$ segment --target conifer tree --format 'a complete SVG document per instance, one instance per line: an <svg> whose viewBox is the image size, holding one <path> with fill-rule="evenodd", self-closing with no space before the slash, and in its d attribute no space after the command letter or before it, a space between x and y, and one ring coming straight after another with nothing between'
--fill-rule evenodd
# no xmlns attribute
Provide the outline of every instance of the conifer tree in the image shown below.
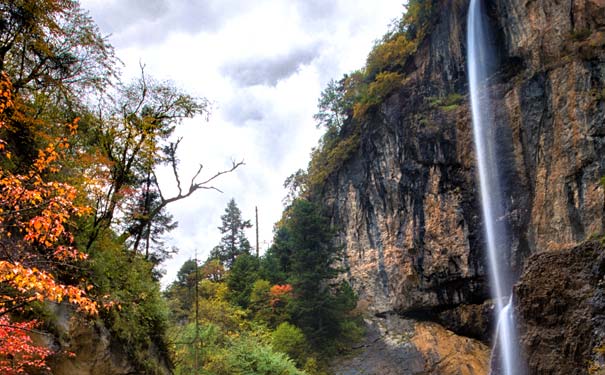
<svg viewBox="0 0 605 375"><path fill-rule="evenodd" d="M335 337L339 334L337 322L339 313L334 302L334 294L331 285L340 272L336 266L341 251L333 243L333 232L326 217L322 215L320 208L315 204L300 198L295 200L285 213L281 226L278 230L270 253L277 258L282 269L288 276L288 281L292 286L296 295L291 304L291 312L293 320L312 340L318 341Z"/></svg>
<svg viewBox="0 0 605 375"><path fill-rule="evenodd" d="M259 261L257 257L247 253L243 254L240 254L234 262L226 280L228 287L230 291L229 296L229 300L233 303L241 307L246 308L249 306L250 295L255 281L259 278L258 272L259 268Z"/></svg>
<svg viewBox="0 0 605 375"><path fill-rule="evenodd" d="M222 225L218 228L222 235L219 245L214 248L211 253L211 258L215 258L220 260L226 268L230 268L238 256L242 254L250 254L250 244L245 235L244 229L252 227L250 220L243 220L240 209L232 198L225 209L225 214L221 216Z"/></svg>

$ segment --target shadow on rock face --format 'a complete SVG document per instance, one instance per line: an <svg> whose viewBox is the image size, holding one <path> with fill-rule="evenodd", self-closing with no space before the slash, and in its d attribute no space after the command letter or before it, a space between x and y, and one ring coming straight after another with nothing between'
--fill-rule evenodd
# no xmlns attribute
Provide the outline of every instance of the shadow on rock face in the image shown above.
<svg viewBox="0 0 605 375"><path fill-rule="evenodd" d="M520 335L522 343L528 363L530 375L544 374L561 375L587 374L590 368L600 374L605 372L603 353L602 349L605 342L605 247L598 242L588 242L574 248L537 254L528 259L528 267L515 288Z"/></svg>
<svg viewBox="0 0 605 375"><path fill-rule="evenodd" d="M487 375L489 370L489 348L478 341L465 337L459 336L435 323L414 321L403 319L395 315L387 315L383 318L374 317L366 320L367 332L365 339L354 347L351 355L336 360L332 367L335 375Z"/></svg>

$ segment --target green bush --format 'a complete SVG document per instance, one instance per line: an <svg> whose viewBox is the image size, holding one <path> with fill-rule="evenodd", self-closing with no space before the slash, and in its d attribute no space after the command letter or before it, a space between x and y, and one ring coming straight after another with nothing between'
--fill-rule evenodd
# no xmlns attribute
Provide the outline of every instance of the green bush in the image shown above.
<svg viewBox="0 0 605 375"><path fill-rule="evenodd" d="M293 361L284 354L273 350L271 346L263 344L252 338L246 337L240 337L235 339L227 349L210 359L210 361L204 365L204 369L210 374L217 375L233 375L237 374L248 375L307 375L304 371L297 369Z"/></svg>
<svg viewBox="0 0 605 375"><path fill-rule="evenodd" d="M391 71L402 68L406 60L406 59L416 51L417 45L415 41L408 40L407 36L403 34L397 34L377 44L372 50L368 56L366 64L366 75L371 78L377 76L380 72Z"/></svg>
<svg viewBox="0 0 605 375"><path fill-rule="evenodd" d="M168 319L168 309L165 301L161 296L159 284L152 276L153 265L138 254L130 254L124 251L119 244L110 238L105 237L98 240L90 255L91 273L90 280L95 287L92 291L99 296L107 295L114 305L111 309L102 309L100 315L112 333L113 337L125 347L128 354L142 372L153 375L160 366L154 363L148 353L156 351L164 353L168 351L167 339L165 335Z"/></svg>
<svg viewBox="0 0 605 375"><path fill-rule="evenodd" d="M356 128L354 133L347 137L335 140L332 147L321 147L313 151L309 165L307 178L308 190L312 190L323 183L332 173L336 171L359 149L360 141L360 129Z"/></svg>
<svg viewBox="0 0 605 375"><path fill-rule="evenodd" d="M361 121L367 112L369 108L376 106L383 102L386 97L402 86L403 80L403 75L395 72L379 72L374 81L369 84L353 108L353 117L359 121Z"/></svg>
<svg viewBox="0 0 605 375"><path fill-rule="evenodd" d="M310 349L305 336L301 329L287 322L282 322L272 334L271 339L272 347L276 350L286 354L297 363L298 366L302 367L305 363Z"/></svg>
<svg viewBox="0 0 605 375"><path fill-rule="evenodd" d="M465 98L462 94L456 93L451 93L444 97L429 97L429 103L432 107L436 107L442 109L446 111L450 111L456 109L459 105L463 103Z"/></svg>
<svg viewBox="0 0 605 375"><path fill-rule="evenodd" d="M328 375L328 372L324 371L322 367L315 357L309 357L306 362L303 368L304 371L309 375Z"/></svg>

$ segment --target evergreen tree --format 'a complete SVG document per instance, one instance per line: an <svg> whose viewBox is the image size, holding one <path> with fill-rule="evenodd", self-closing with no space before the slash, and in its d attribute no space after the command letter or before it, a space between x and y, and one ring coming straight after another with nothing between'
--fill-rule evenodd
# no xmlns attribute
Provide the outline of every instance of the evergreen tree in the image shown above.
<svg viewBox="0 0 605 375"><path fill-rule="evenodd" d="M143 182L141 182L142 188L133 198L131 203L126 207L124 220L126 225L126 232L129 236L126 242L133 252L143 254L145 259L150 261L155 267L173 255L177 249L168 247L165 243L164 236L178 226L178 223L162 204L162 198L153 180L156 179L149 173ZM152 217L151 216L153 212L157 212ZM156 269L153 270L157 273Z"/></svg>
<svg viewBox="0 0 605 375"><path fill-rule="evenodd" d="M322 215L319 207L311 202L301 199L296 199L286 212L281 226L277 232L271 252L278 259L283 272L288 273L288 281L292 284L295 296L291 304L291 312L294 323L303 330L308 337L317 343L334 338L339 335L337 306L334 302L334 297L330 283L339 273L336 264L339 254L339 249L333 245L333 232L326 217Z"/></svg>
<svg viewBox="0 0 605 375"><path fill-rule="evenodd" d="M229 202L224 215L221 215L222 225L218 228L222 235L220 243L212 251L210 257L218 259L223 263L226 268L230 268L238 256L242 254L250 254L250 244L245 235L244 230L252 226L249 220L243 220L240 210L232 198Z"/></svg>
<svg viewBox="0 0 605 375"><path fill-rule="evenodd" d="M195 282L195 273L197 265L195 260L191 259L185 261L177 273L175 282L174 283L176 286L191 289L193 289Z"/></svg>
<svg viewBox="0 0 605 375"><path fill-rule="evenodd" d="M248 254L240 254L234 262L226 280L229 291L229 298L231 302L244 308L248 307L250 303L250 296L254 283L259 277L258 273L259 269L259 260L255 256Z"/></svg>
<svg viewBox="0 0 605 375"><path fill-rule="evenodd" d="M259 274L260 277L269 281L273 284L281 284L289 282L288 279L291 274L291 270L292 248L289 244L289 230L283 225L277 225L274 234L273 244L267 250L261 259Z"/></svg>

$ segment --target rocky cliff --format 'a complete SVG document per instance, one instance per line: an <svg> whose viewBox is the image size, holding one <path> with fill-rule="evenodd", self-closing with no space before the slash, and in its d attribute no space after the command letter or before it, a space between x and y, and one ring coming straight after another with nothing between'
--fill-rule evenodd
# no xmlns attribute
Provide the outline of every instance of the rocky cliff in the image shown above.
<svg viewBox="0 0 605 375"><path fill-rule="evenodd" d="M49 360L48 364L54 375L119 375L152 374L164 375L172 374L171 366L167 362L165 353L160 353L153 344L144 352L139 354L153 370L143 368L141 358L134 359L128 354L131 348L127 344L118 342L100 319L90 319L74 313L69 305L48 305L53 317L51 333L32 335L35 343L51 348L55 353Z"/></svg>
<svg viewBox="0 0 605 375"><path fill-rule="evenodd" d="M528 259L528 266L515 289L515 294L522 344L530 374L572 375L605 373L605 247L599 242L587 242L575 248L535 254Z"/></svg>
<svg viewBox="0 0 605 375"><path fill-rule="evenodd" d="M456 335L437 324L428 322L419 322L403 319L393 314L388 314L379 319L367 320L368 330L365 340L354 348L356 354L339 360L333 365L335 375L366 375L370 374L383 375L397 375L401 374L412 375L439 374L476 375L487 374L489 369L489 347L475 340Z"/></svg>
<svg viewBox="0 0 605 375"><path fill-rule="evenodd" d="M435 0L429 32L414 55L404 65L405 85L389 96L362 125L360 149L328 180L322 195L330 208L333 222L339 230L338 238L346 250L347 276L369 309L376 313L392 312L438 321L459 333L486 340L489 330L485 324L490 314L484 303L488 298L483 236L477 188L466 70L466 0ZM499 53L496 73L490 80L490 94L495 104L494 116L502 161L500 173L504 178L506 215L502 217L510 231L510 253L504 256L520 274L529 255L577 244L605 229L605 192L599 180L605 175L604 139L605 133L605 0L486 0L495 43ZM471 323L483 319L483 325Z"/></svg>

